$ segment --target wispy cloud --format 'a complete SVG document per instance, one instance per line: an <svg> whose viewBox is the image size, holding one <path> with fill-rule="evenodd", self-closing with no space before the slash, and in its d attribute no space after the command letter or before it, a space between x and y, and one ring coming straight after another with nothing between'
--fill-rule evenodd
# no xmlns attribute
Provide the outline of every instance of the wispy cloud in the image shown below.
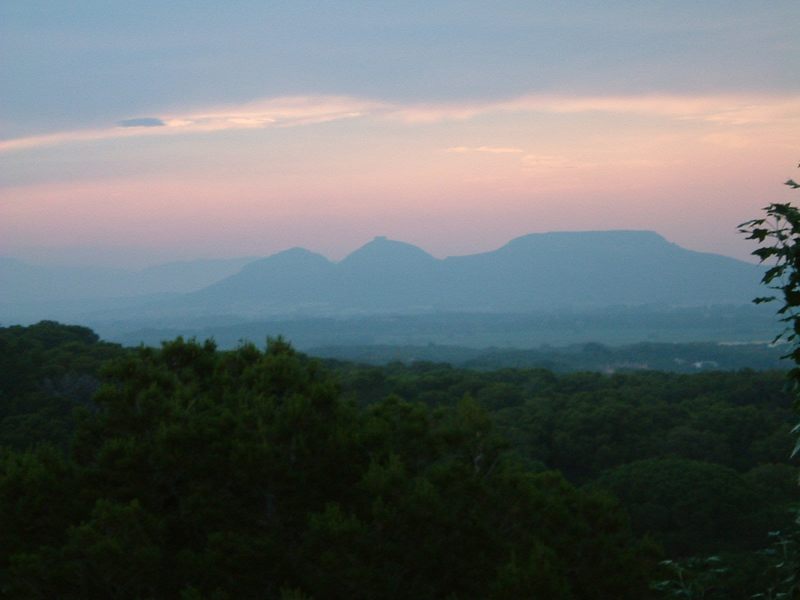
<svg viewBox="0 0 800 600"><path fill-rule="evenodd" d="M384 106L376 102L348 97L311 96L274 98L232 107L211 108L206 110L163 115L156 117L134 118L120 120L113 127L62 132L4 140L0 140L0 152L77 142L129 137L174 135L223 131L242 129L261 129L269 127L295 127L353 118L373 114Z"/></svg>
<svg viewBox="0 0 800 600"><path fill-rule="evenodd" d="M744 125L790 119L797 120L800 109L800 95L775 97L727 96L632 95L628 96L590 96L528 95L504 101L469 104L410 105L396 108L389 113L391 117L414 123L422 123L449 120L465 120L492 113L530 113L534 112L559 114L582 113L602 113L635 114L666 117L675 119L705 121L733 125Z"/></svg>
<svg viewBox="0 0 800 600"><path fill-rule="evenodd" d="M522 149L514 147L479 146L470 147L468 146L456 146L445 149L447 152L454 153L478 153L501 154L519 154L524 152Z"/></svg>
<svg viewBox="0 0 800 600"><path fill-rule="evenodd" d="M76 142L151 135L169 135L277 127L295 127L356 118L388 119L413 125L456 120L469 120L484 115L503 113L548 113L553 114L592 113L646 115L685 121L689 120L736 127L769 123L798 122L800 113L800 96L677 96L671 95L581 96L530 95L508 100L478 103L400 104L343 96L305 96L272 98L240 105L143 117L126 118L107 128L70 131L10 139L0 141L1 152ZM520 148L497 146L457 146L447 149L451 152L522 153Z"/></svg>

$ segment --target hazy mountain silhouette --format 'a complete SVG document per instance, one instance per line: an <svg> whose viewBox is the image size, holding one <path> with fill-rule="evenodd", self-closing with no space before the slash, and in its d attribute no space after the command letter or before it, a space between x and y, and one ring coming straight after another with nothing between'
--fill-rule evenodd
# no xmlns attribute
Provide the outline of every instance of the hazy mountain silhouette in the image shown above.
<svg viewBox="0 0 800 600"><path fill-rule="evenodd" d="M567 306L578 307L624 305L660 304L681 306L748 302L758 293L761 268L724 256L687 250L650 231L592 231L586 232L562 232L527 235L513 240L498 250L481 254L446 259L449 286L459 298L469 298L472 305L492 309L502 304L505 310ZM483 286L471 285L480 276Z"/></svg>
<svg viewBox="0 0 800 600"><path fill-rule="evenodd" d="M414 245L378 237L337 263L306 250L295 248L249 264L238 273L197 292L172 300L171 305L209 314L355 314L381 312L460 311L522 312L532 310L654 304L670 306L695 306L715 304L744 304L763 292L758 284L762 268L729 257L686 250L650 231L599 231L532 234L517 238L497 250L473 255L437 259Z"/></svg>
<svg viewBox="0 0 800 600"><path fill-rule="evenodd" d="M352 253L337 264L338 276L335 293L332 297L337 306L347 309L380 311L397 310L415 310L431 308L431 295L437 288L437 280L441 273L441 262L416 246L382 237L378 237Z"/></svg>
<svg viewBox="0 0 800 600"><path fill-rule="evenodd" d="M234 312L238 310L245 313L278 310L293 310L300 306L311 307L327 302L326 292L336 281L336 265L323 256L301 248L293 248L268 257L251 262L237 273L184 298L173 300L176 306L220 308L222 312Z"/></svg>
<svg viewBox="0 0 800 600"><path fill-rule="evenodd" d="M614 306L697 306L747 303L764 292L759 283L763 268L732 258L684 249L649 231L599 231L533 234L520 237L491 252L438 259L413 245L379 236L337 263L306 249L294 248L260 259L206 260L168 264L137 271L103 268L76 268L34 266L17 260L0 258L0 319L5 322L57 318L89 321L129 319L173 321L177 319L252 318L283 316L355 316L377 314L456 312L520 313L534 311L582 310Z"/></svg>
<svg viewBox="0 0 800 600"><path fill-rule="evenodd" d="M168 263L137 270L102 267L85 267L38 265L7 257L0 257L0 320L26 321L44 318L70 318L89 312L93 313L150 302L164 295L185 293L203 288L236 272L252 261L253 257L245 258L199 260Z"/></svg>
<svg viewBox="0 0 800 600"><path fill-rule="evenodd" d="M200 289L236 272L252 261L253 257L245 258L198 260L167 263L137 270L103 267L86 267L37 265L7 257L0 257L0 301L9 302L35 301L50 298L66 300L97 298L107 298L164 293L184 293Z"/></svg>

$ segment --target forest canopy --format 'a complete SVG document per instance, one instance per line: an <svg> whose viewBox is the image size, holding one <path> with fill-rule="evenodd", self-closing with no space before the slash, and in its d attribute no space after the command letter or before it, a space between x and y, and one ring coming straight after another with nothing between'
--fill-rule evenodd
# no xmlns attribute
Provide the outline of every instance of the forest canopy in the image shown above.
<svg viewBox="0 0 800 600"><path fill-rule="evenodd" d="M178 339L156 348L127 349L100 341L90 330L44 322L31 327L0 328L0 531L0 593L3 597L276 598L660 598L650 584L660 577L657 560L720 552L749 576L748 587L732 580L726 597L743 597L758 586L765 559L755 551L767 545L767 532L790 524L794 474L786 459L792 417L791 400L782 389L783 373L751 371L684 375L649 372L608 376L597 373L555 374L540 368L480 372L431 363L377 367L310 359L279 338L262 351L251 344L223 353L211 342Z"/></svg>

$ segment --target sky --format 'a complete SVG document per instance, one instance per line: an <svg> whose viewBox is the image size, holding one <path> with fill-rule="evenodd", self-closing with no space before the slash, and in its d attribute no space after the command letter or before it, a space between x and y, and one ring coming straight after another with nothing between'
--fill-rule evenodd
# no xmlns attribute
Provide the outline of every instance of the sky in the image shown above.
<svg viewBox="0 0 800 600"><path fill-rule="evenodd" d="M440 257L491 250L524 233L564 230L649 229L687 248L747 258L753 247L735 229L739 223L759 216L766 203L797 200L781 182L800 175L800 2L717 0L524 2L420 1L190 1L153 2L4 0L0 5L0 254L45 263L135 266L204 257L263 256L299 245L337 260L379 234L413 243Z"/></svg>

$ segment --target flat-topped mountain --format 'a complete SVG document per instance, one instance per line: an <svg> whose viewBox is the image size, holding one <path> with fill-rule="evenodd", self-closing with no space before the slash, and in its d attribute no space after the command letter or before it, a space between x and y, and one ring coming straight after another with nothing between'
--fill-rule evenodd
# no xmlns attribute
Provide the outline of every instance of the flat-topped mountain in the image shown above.
<svg viewBox="0 0 800 600"><path fill-rule="evenodd" d="M497 250L478 254L438 259L412 244L377 237L337 263L299 247L251 263L239 272L204 289L175 299L173 304L200 313L283 314L353 314L383 312L455 311L526 312L532 310L654 304L672 306L693 306L717 304L743 304L763 293L759 284L762 268L728 257L684 249L651 231L591 231L532 234L516 238Z"/></svg>

